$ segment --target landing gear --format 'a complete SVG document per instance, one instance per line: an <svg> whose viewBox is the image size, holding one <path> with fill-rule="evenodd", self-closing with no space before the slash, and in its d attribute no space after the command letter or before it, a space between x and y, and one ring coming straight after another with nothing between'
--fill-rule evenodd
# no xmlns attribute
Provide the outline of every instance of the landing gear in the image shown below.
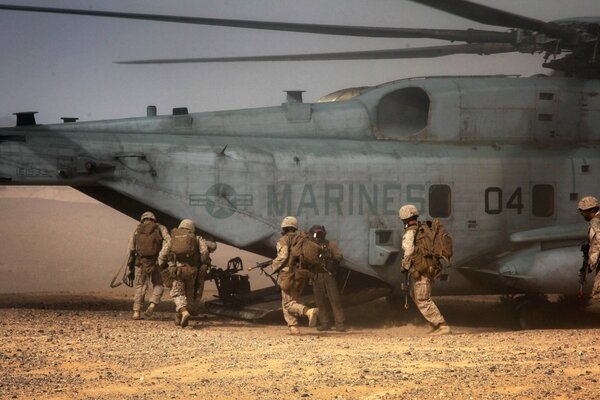
<svg viewBox="0 0 600 400"><path fill-rule="evenodd" d="M507 295L501 297L501 303L514 313L516 327L525 330L531 329L554 328L558 327L562 325L571 326L575 323L577 323L579 318L589 304L589 297L581 298L575 295L571 296L563 295L559 297L556 301L550 301L546 295L540 294L527 294L523 295Z"/></svg>
<svg viewBox="0 0 600 400"><path fill-rule="evenodd" d="M533 329L540 329L548 326L551 322L552 315L548 298L542 294L527 294L516 298L516 310L518 319L519 327L524 330Z"/></svg>

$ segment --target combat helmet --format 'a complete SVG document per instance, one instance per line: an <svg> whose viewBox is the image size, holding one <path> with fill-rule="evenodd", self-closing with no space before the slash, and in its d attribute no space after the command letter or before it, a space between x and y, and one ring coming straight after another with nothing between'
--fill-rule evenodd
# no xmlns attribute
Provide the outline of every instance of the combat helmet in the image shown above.
<svg viewBox="0 0 600 400"><path fill-rule="evenodd" d="M418 217L419 213L417 207L411 204L410 204L402 206L399 210L399 215L400 219L405 220L409 219L413 217Z"/></svg>
<svg viewBox="0 0 600 400"><path fill-rule="evenodd" d="M186 229L192 232L195 232L195 225L193 221L189 219L184 219L180 222L179 227L181 229Z"/></svg>
<svg viewBox="0 0 600 400"><path fill-rule="evenodd" d="M579 201L578 208L580 211L587 210L598 207L600 206L597 198L596 198L592 196L587 196L585 197L584 197Z"/></svg>
<svg viewBox="0 0 600 400"><path fill-rule="evenodd" d="M296 218L292 216L287 216L282 220L281 227L282 229L291 228L298 229L298 222Z"/></svg>
<svg viewBox="0 0 600 400"><path fill-rule="evenodd" d="M147 211L143 213L140 219L140 220L142 223L145 219L149 219L155 222L156 222L156 218L154 214L152 213L153 212Z"/></svg>
<svg viewBox="0 0 600 400"><path fill-rule="evenodd" d="M325 239L327 232L324 225L313 225L309 230L309 232L313 237L321 239Z"/></svg>

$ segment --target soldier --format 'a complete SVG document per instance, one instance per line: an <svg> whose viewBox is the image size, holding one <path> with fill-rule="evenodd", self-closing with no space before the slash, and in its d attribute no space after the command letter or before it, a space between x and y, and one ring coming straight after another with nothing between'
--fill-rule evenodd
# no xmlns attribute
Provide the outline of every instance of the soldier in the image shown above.
<svg viewBox="0 0 600 400"><path fill-rule="evenodd" d="M145 294L150 281L153 287L149 305L144 313L146 317L151 317L155 309L156 305L160 302L164 289L159 269L166 266L166 257L169 250L171 239L167 229L162 225L157 223L155 215L148 211L143 213L140 220L141 222L130 237L128 244L129 257L128 262L129 272L129 276L134 279L134 285L135 289L133 309L133 319L136 320L142 319L140 313L144 303Z"/></svg>
<svg viewBox="0 0 600 400"><path fill-rule="evenodd" d="M432 335L443 335L452 333L450 328L431 298L432 282L433 277L429 276L428 271L432 270L427 266L423 269L418 263L432 262L432 259L421 256L419 248L421 242L425 236L417 234L419 225L417 221L419 216L417 208L413 205L408 204L400 208L399 212L399 216L403 223L405 231L402 240L403 257L402 262L402 266L404 273L410 273L412 280L412 289L411 296L420 312L431 325L432 329L429 333Z"/></svg>
<svg viewBox="0 0 600 400"><path fill-rule="evenodd" d="M331 329L331 318L329 308L331 307L335 324L336 331L341 332L345 332L345 316L336 278L339 265L343 258L341 251L335 241L326 240L326 230L324 226L319 225L315 225L310 228L309 232L315 241L323 247L320 256L321 262L317 268L315 276L313 280L313 290L319 313L319 324L316 330L323 331Z"/></svg>
<svg viewBox="0 0 600 400"><path fill-rule="evenodd" d="M169 274L173 280L170 293L176 306L176 312L175 323L183 328L187 326L191 315L197 315L197 307L195 303L201 301L207 270L210 264L210 253L216 250L216 242L195 235L195 224L189 219L184 219L180 223L178 228L172 230L171 234L172 240L171 250L169 254Z"/></svg>
<svg viewBox="0 0 600 400"><path fill-rule="evenodd" d="M588 245L589 243L587 270L583 272L585 273L591 272L597 268L600 251L600 205L596 197L590 196L586 196L580 200L578 207L579 211L586 221L590 221L588 232ZM596 270L596 275L593 286L592 293L592 298L596 300L600 300L600 274L598 274L598 270Z"/></svg>
<svg viewBox="0 0 600 400"><path fill-rule="evenodd" d="M271 264L274 272L279 272L282 301L283 315L288 325L290 334L299 334L298 323L298 317L303 316L307 316L309 320L309 327L315 327L317 322L318 312L318 308L309 308L297 301L302 292L310 276L298 267L298 262L291 254L291 249L292 241L298 233L298 223L296 218L292 216L288 216L283 219L281 226L282 232L282 236L278 241L276 247L277 251L277 255Z"/></svg>

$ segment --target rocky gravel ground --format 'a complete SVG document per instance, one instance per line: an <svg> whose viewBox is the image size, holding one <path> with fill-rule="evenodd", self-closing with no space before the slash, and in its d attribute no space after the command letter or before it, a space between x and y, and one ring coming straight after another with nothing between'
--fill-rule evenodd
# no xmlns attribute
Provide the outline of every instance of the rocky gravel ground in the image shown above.
<svg viewBox="0 0 600 400"><path fill-rule="evenodd" d="M427 328L414 312L406 314L391 309L381 300L347 310L350 328L347 333L327 332L322 334L304 327L302 336L288 336L286 327L278 320L257 324L209 315L194 318L189 327L183 330L172 323L171 302L164 302L151 320L134 321L130 319L130 300L122 295L66 294L0 296L0 399L236 399L240 398L273 399L584 399L600 399L600 307L594 305L582 314L569 314L561 310L546 329L515 330L513 318L501 309L496 300L439 300L440 307L453 326L454 332L451 336L431 337L426 335Z"/></svg>

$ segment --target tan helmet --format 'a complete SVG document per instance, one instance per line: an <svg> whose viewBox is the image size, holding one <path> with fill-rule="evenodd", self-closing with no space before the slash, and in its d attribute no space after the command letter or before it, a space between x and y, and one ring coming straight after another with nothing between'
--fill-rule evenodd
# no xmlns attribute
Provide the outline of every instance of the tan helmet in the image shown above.
<svg viewBox="0 0 600 400"><path fill-rule="evenodd" d="M287 216L282 220L281 227L282 229L289 228L299 229L298 228L298 222L296 218L292 216Z"/></svg>
<svg viewBox="0 0 600 400"><path fill-rule="evenodd" d="M399 210L399 215L400 219L405 220L406 220L412 217L420 215L419 214L418 210L415 205L410 204L402 206Z"/></svg>
<svg viewBox="0 0 600 400"><path fill-rule="evenodd" d="M154 214L152 212L148 211L146 212L144 212L141 217L140 220L142 223L145 219L149 219L152 220L156 222L156 218Z"/></svg>
<svg viewBox="0 0 600 400"><path fill-rule="evenodd" d="M596 198L592 196L587 196L582 198L579 202L578 207L579 210L586 210L594 208L600 206L597 198Z"/></svg>
<svg viewBox="0 0 600 400"><path fill-rule="evenodd" d="M189 219L184 219L180 222L179 227L179 228L183 229L187 229L192 232L195 232L195 225L193 221Z"/></svg>

